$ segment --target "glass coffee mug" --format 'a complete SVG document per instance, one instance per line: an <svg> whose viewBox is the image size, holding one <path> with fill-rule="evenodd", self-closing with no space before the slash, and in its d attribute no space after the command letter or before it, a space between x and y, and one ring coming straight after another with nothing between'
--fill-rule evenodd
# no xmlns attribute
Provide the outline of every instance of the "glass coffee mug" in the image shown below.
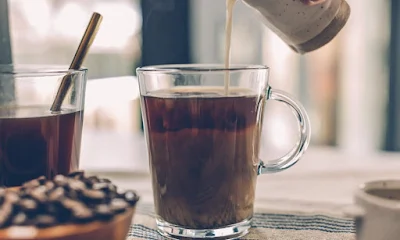
<svg viewBox="0 0 400 240"><path fill-rule="evenodd" d="M273 89L268 85L269 68L262 66L233 66L227 70L217 65L164 65L139 68L137 71L141 96L141 105L150 163L157 225L159 231L162 235L170 237L207 238L231 238L246 235L251 225L254 205L256 181L257 175L278 172L288 168L297 162L308 146L310 137L309 119L301 104L284 93ZM300 138L296 146L286 156L268 163L259 160L261 130L266 100L274 100L282 102L292 108L299 123Z"/></svg>
<svg viewBox="0 0 400 240"><path fill-rule="evenodd" d="M0 185L10 187L19 186L26 181L43 176L51 178L58 174L67 174L71 171L77 170L79 162L86 79L86 69L78 70L66 70L68 66L64 68L53 66L39 66L21 65L17 66L7 65L0 65ZM49 111L60 85L62 79L66 75L70 76L70 85L61 106L60 111Z"/></svg>

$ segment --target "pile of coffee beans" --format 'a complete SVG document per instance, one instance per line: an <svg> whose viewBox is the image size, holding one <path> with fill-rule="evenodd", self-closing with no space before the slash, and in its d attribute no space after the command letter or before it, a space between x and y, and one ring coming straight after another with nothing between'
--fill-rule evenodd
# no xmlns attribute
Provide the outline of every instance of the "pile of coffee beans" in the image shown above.
<svg viewBox="0 0 400 240"><path fill-rule="evenodd" d="M86 223L97 220L102 221L107 221L111 219L116 215L124 212L129 208L134 206L139 199L138 195L133 191L119 192L116 186L107 179L99 178L95 176L86 177L83 171L79 171L69 174L68 176L58 175L52 180L41 177L25 183L16 191L4 188L0 188L0 228L5 228L9 226L36 226L40 228L50 227L55 225L73 223Z"/></svg>

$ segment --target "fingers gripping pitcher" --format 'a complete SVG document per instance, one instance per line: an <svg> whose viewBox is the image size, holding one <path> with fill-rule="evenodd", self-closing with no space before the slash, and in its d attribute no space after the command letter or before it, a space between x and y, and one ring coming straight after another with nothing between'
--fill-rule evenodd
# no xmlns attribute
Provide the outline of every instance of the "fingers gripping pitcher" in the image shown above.
<svg viewBox="0 0 400 240"><path fill-rule="evenodd" d="M250 6L255 9L260 13L265 24L283 40L295 51L302 54L318 49L331 41L340 31L346 23L350 15L350 7L345 0L243 0Z"/></svg>

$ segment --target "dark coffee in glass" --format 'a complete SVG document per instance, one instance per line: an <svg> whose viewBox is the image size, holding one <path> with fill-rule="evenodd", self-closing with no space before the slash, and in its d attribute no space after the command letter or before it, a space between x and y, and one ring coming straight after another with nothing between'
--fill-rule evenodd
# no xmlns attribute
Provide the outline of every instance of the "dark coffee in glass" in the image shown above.
<svg viewBox="0 0 400 240"><path fill-rule="evenodd" d="M150 160L156 211L164 220L174 224L186 226L196 229L205 229L228 225L250 219L253 213L253 206L258 164L258 158L260 131L260 122L258 116L264 105L263 99L246 89L235 89L226 97L220 89L207 88L172 90L156 92L142 98L146 111L147 125L149 137L148 145L151 156ZM187 93L196 94L196 98L179 98Z"/></svg>
<svg viewBox="0 0 400 240"><path fill-rule="evenodd" d="M52 115L46 107L30 108L0 109L0 184L7 186L19 186L24 182L41 176L45 176L51 178L58 174L66 174L78 168L83 114L82 111L63 111Z"/></svg>

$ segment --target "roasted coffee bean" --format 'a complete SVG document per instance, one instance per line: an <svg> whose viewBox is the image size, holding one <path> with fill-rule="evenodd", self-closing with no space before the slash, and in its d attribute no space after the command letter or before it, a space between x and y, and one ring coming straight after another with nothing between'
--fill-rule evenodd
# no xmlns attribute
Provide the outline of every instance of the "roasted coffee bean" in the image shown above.
<svg viewBox="0 0 400 240"><path fill-rule="evenodd" d="M100 181L98 182L103 183L110 183L112 182L108 179L102 178L98 180Z"/></svg>
<svg viewBox="0 0 400 240"><path fill-rule="evenodd" d="M14 208L13 204L9 203L10 202L5 202L0 209L0 228L6 227L10 222Z"/></svg>
<svg viewBox="0 0 400 240"><path fill-rule="evenodd" d="M40 185L44 185L46 183L47 179L45 176L42 176L36 179L39 181Z"/></svg>
<svg viewBox="0 0 400 240"><path fill-rule="evenodd" d="M106 198L105 202L109 203L112 199L120 197L118 196L120 195L116 192L108 192Z"/></svg>
<svg viewBox="0 0 400 240"><path fill-rule="evenodd" d="M98 182L100 183L95 183L92 185L92 189L96 190L109 191L110 189L109 185L111 184L104 182Z"/></svg>
<svg viewBox="0 0 400 240"><path fill-rule="evenodd" d="M60 201L61 205L65 208L73 211L73 210L77 208L82 208L86 206L82 203L78 201L66 198L67 199L64 199Z"/></svg>
<svg viewBox="0 0 400 240"><path fill-rule="evenodd" d="M57 186L63 186L63 187L67 185L68 185L68 178L62 175L57 175L54 177L54 181Z"/></svg>
<svg viewBox="0 0 400 240"><path fill-rule="evenodd" d="M40 181L37 179L33 179L35 180L32 180L23 184L22 187L25 188L32 188L37 187L41 185Z"/></svg>
<svg viewBox="0 0 400 240"><path fill-rule="evenodd" d="M126 201L132 206L136 204L138 202L139 198L137 194L135 193L137 192L131 191L126 191L123 195L125 201Z"/></svg>
<svg viewBox="0 0 400 240"><path fill-rule="evenodd" d="M34 223L37 227L42 228L49 227L54 225L58 223L57 222L56 218L50 215L47 215L43 214L35 217L34 222Z"/></svg>
<svg viewBox="0 0 400 240"><path fill-rule="evenodd" d="M54 182L50 181L48 181L44 184L45 186L48 190L51 190L56 187L55 186Z"/></svg>
<svg viewBox="0 0 400 240"><path fill-rule="evenodd" d="M128 203L125 200L118 198L111 200L110 205L111 210L115 212L115 213L119 213L123 212L129 207Z"/></svg>
<svg viewBox="0 0 400 240"><path fill-rule="evenodd" d="M41 203L45 203L48 199L47 193L46 195L48 189L44 186L41 186L34 189L30 192L30 196L37 201Z"/></svg>
<svg viewBox="0 0 400 240"><path fill-rule="evenodd" d="M104 204L100 204L95 207L95 213L99 220L108 220L112 218L114 214L114 211L108 205Z"/></svg>
<svg viewBox="0 0 400 240"><path fill-rule="evenodd" d="M87 201L92 202L100 202L105 199L106 195L105 193L99 190L95 190L87 189L83 191L82 190L82 195Z"/></svg>
<svg viewBox="0 0 400 240"><path fill-rule="evenodd" d="M7 192L5 188L1 187L0 188L0 196L5 196Z"/></svg>
<svg viewBox="0 0 400 240"><path fill-rule="evenodd" d="M54 202L53 205L55 207L55 211L53 212L52 208L48 209L49 213L50 213L54 216L55 216L59 223L69 222L67 221L69 221L71 217L72 211L70 208L67 208L59 202Z"/></svg>
<svg viewBox="0 0 400 240"><path fill-rule="evenodd" d="M80 180L85 184L86 188L92 188L93 184L93 182L86 178Z"/></svg>
<svg viewBox="0 0 400 240"><path fill-rule="evenodd" d="M110 191L117 192L118 190L117 186L113 184L109 184L109 187Z"/></svg>
<svg viewBox="0 0 400 240"><path fill-rule="evenodd" d="M70 179L68 182L68 185L70 189L77 191L85 190L86 188L85 183L79 180L74 179Z"/></svg>
<svg viewBox="0 0 400 240"><path fill-rule="evenodd" d="M37 202L31 199L21 199L18 203L19 206L22 211L27 212L33 212L37 210L38 206Z"/></svg>
<svg viewBox="0 0 400 240"><path fill-rule="evenodd" d="M94 218L94 214L93 213L89 208L85 207L77 207L79 208L74 208L72 212L72 215L75 221L81 223L89 222L90 221Z"/></svg>
<svg viewBox="0 0 400 240"><path fill-rule="evenodd" d="M55 188L53 191L52 190L49 194L48 198L49 200L55 202L53 201L58 201L65 197L65 192L64 188L60 187Z"/></svg>
<svg viewBox="0 0 400 240"><path fill-rule="evenodd" d="M93 183L96 183L100 182L99 178L95 176L91 176L87 178L87 179Z"/></svg>
<svg viewBox="0 0 400 240"><path fill-rule="evenodd" d="M6 190L2 188L0 188L0 205L4 203L6 192Z"/></svg>
<svg viewBox="0 0 400 240"><path fill-rule="evenodd" d="M16 214L12 219L11 223L14 225L26 225L28 222L28 218L26 214L22 212L20 212Z"/></svg>
<svg viewBox="0 0 400 240"><path fill-rule="evenodd" d="M14 204L20 200L20 199L19 195L15 192L9 192L5 195L5 199L4 201L8 203Z"/></svg>
<svg viewBox="0 0 400 240"><path fill-rule="evenodd" d="M21 190L17 192L16 192L20 199L29 198L30 198L30 194L28 189L24 189L26 190Z"/></svg>
<svg viewBox="0 0 400 240"><path fill-rule="evenodd" d="M65 195L69 198L73 199L77 199L78 200L82 198L80 196L82 195L81 191L77 191L70 189L68 190L66 190L66 194Z"/></svg>
<svg viewBox="0 0 400 240"><path fill-rule="evenodd" d="M71 172L70 174L66 175L71 178L79 179L84 177L84 171L74 171L76 172Z"/></svg>

